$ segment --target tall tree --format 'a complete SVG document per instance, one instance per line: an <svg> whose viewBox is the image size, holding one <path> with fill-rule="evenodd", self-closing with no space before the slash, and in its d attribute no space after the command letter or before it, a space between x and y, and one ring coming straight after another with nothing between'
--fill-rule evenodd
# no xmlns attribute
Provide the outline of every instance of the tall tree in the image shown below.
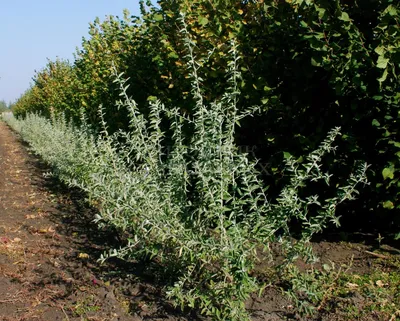
<svg viewBox="0 0 400 321"><path fill-rule="evenodd" d="M7 103L3 100L1 100L0 103L0 112L3 112L9 110L9 107Z"/></svg>

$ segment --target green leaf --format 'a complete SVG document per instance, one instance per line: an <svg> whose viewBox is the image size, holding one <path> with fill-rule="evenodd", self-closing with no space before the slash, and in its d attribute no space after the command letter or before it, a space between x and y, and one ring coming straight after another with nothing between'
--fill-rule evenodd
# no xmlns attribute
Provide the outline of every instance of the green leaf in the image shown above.
<svg viewBox="0 0 400 321"><path fill-rule="evenodd" d="M385 201L382 205L383 205L383 208L388 209L390 210L394 208L394 206L393 202L389 201Z"/></svg>
<svg viewBox="0 0 400 321"><path fill-rule="evenodd" d="M326 10L326 9L320 7L316 7L316 11L318 12L318 18L321 19L322 19L325 14Z"/></svg>
<svg viewBox="0 0 400 321"><path fill-rule="evenodd" d="M389 13L390 16L395 16L397 15L397 11L395 7L393 5L389 5L385 10L385 12Z"/></svg>
<svg viewBox="0 0 400 321"><path fill-rule="evenodd" d="M325 263L324 265L323 263L323 268L326 272L330 272L331 270L331 266L330 265Z"/></svg>
<svg viewBox="0 0 400 321"><path fill-rule="evenodd" d="M379 56L383 56L385 52L385 48L383 46L379 46L374 49L374 50Z"/></svg>
<svg viewBox="0 0 400 321"><path fill-rule="evenodd" d="M180 57L174 52L170 52L168 55L169 58L173 58L177 59Z"/></svg>
<svg viewBox="0 0 400 321"><path fill-rule="evenodd" d="M209 21L206 17L201 16L198 18L198 22L203 26L207 25Z"/></svg>
<svg viewBox="0 0 400 321"><path fill-rule="evenodd" d="M313 57L311 57L311 65L314 66L318 67L321 66L321 63L316 61L317 60Z"/></svg>
<svg viewBox="0 0 400 321"><path fill-rule="evenodd" d="M155 14L154 16L154 20L157 21L162 21L163 19L163 15L161 14Z"/></svg>
<svg viewBox="0 0 400 321"><path fill-rule="evenodd" d="M384 55L383 57L382 55L378 57L377 63L376 67L381 69L385 69L386 68L389 61L389 59L384 57Z"/></svg>
<svg viewBox="0 0 400 321"><path fill-rule="evenodd" d="M380 78L376 79L381 83L384 82L386 79L388 74L388 70L386 68L385 70Z"/></svg>
<svg viewBox="0 0 400 321"><path fill-rule="evenodd" d="M383 179L386 180L388 178L393 179L394 177L394 168L392 167L387 167L389 168L384 168L382 172Z"/></svg>
<svg viewBox="0 0 400 321"><path fill-rule="evenodd" d="M389 144L391 144L398 148L400 148L400 142L393 141L389 141Z"/></svg>
<svg viewBox="0 0 400 321"><path fill-rule="evenodd" d="M308 26L308 25L305 21L301 20L303 21L300 21L300 25L303 27L307 28Z"/></svg>
<svg viewBox="0 0 400 321"><path fill-rule="evenodd" d="M338 18L343 21L350 22L351 20L349 16L346 12L342 12L341 17Z"/></svg>
<svg viewBox="0 0 400 321"><path fill-rule="evenodd" d="M284 159L288 159L289 158L293 156L288 152L283 152Z"/></svg>
<svg viewBox="0 0 400 321"><path fill-rule="evenodd" d="M374 119L373 118L372 124L373 126L378 127L380 126L380 124L378 120Z"/></svg>

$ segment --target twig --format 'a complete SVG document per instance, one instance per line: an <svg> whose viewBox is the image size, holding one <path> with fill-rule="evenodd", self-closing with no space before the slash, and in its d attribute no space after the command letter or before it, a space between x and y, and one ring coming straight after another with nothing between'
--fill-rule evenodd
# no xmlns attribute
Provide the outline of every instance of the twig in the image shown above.
<svg viewBox="0 0 400 321"><path fill-rule="evenodd" d="M369 254L376 257L384 259L388 259L389 257L382 254L376 253L369 251L366 250L365 253Z"/></svg>
<svg viewBox="0 0 400 321"><path fill-rule="evenodd" d="M64 306L60 306L61 309L65 316L67 321L69 321L70 320L68 316L63 307Z"/></svg>

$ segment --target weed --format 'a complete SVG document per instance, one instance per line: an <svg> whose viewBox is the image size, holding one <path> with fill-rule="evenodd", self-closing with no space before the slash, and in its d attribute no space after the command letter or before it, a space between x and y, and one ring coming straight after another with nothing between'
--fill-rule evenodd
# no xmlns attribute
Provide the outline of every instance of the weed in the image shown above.
<svg viewBox="0 0 400 321"><path fill-rule="evenodd" d="M90 295L78 301L72 306L71 307L71 311L72 309L74 315L80 317L85 317L89 314L100 310L100 308L96 303L95 297L92 295Z"/></svg>
<svg viewBox="0 0 400 321"><path fill-rule="evenodd" d="M343 275L341 279L341 287L337 289L336 294L344 297L355 291L361 295L364 299L363 308L360 314L367 315L373 312L382 314L385 318L390 319L393 315L397 315L399 313L400 301L400 272L393 270L390 273L381 271L380 269L376 269L371 274L359 275Z"/></svg>

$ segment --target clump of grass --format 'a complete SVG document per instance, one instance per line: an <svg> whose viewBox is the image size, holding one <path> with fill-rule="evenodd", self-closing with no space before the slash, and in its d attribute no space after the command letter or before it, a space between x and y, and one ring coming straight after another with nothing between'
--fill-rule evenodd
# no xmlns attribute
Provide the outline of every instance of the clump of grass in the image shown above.
<svg viewBox="0 0 400 321"><path fill-rule="evenodd" d="M400 315L400 297L399 293L400 285L400 272L397 270L400 265L398 258L390 257L385 258L385 262L375 262L378 268L371 269L371 272L363 274L358 274L350 272L352 265L352 259L348 264L337 266L333 261L329 264L324 264L321 269L312 268L302 272L294 265L288 265L283 276L283 280L289 281L289 288L287 292L292 299L298 313L306 316L310 316L317 311L323 311L327 313L339 313L344 319L353 320L371 316L372 313L383 320L396 320ZM382 269L381 264L391 266L388 270Z"/></svg>
<svg viewBox="0 0 400 321"><path fill-rule="evenodd" d="M374 269L371 273L359 275L357 274L344 274L341 278L335 293L339 297L345 298L354 295L354 293L358 293L363 299L362 308L357 311L356 316L361 317L368 316L372 313L377 313L385 319L388 320L396 320L400 315L400 273L397 268L386 272L379 268L380 269ZM345 305L343 309L345 313L355 316L354 311L352 309L351 305Z"/></svg>
<svg viewBox="0 0 400 321"><path fill-rule="evenodd" d="M75 316L83 318L88 317L91 313L96 312L100 310L100 307L96 301L95 297L93 295L89 295L79 300L71 306L71 309L74 315Z"/></svg>

